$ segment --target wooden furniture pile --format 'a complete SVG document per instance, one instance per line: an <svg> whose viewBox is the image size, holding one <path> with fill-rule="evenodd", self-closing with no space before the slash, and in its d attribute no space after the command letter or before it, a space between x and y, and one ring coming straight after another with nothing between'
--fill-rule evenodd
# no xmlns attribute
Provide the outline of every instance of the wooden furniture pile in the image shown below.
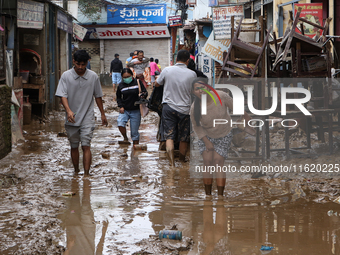
<svg viewBox="0 0 340 255"><path fill-rule="evenodd" d="M285 119L296 119L304 130L306 134L306 146L295 148L290 148L290 139L291 130L286 126L285 131L285 147L278 149L270 149L269 121L265 121L265 126L262 130L262 145L260 141L260 129L257 134L255 155L259 157L259 147L262 147L260 158L270 158L271 151L285 151L287 157L294 155L300 157L310 157L311 141L311 133L316 132L320 141L325 142L325 132L328 132L329 153L333 153L333 118L335 113L340 113L340 109L333 109L332 104L331 63L332 63L330 43L326 39L331 18L326 19L323 26L312 22L300 16L301 8L293 18L292 12L290 23L282 38L276 38L275 32L271 35L271 27L267 30L265 26L265 20L260 16L259 23L259 29L253 30L241 30L242 19L234 31L234 20L232 16L232 37L229 50L224 56L224 61L222 67L224 78L239 77L238 86L242 88L245 84L254 85L254 108L261 110L271 108L271 85L275 84L279 92L281 87L303 87L311 92L311 99L308 105L308 109L312 116L305 116L300 110L293 106L288 109ZM244 42L238 38L241 32L254 32L259 32L259 42ZM316 36L312 38L305 35L304 23L314 27L314 31L318 31ZM282 118L280 108L281 103L279 96L278 109L271 116ZM298 98L302 95L298 93L292 93L291 97ZM252 63L252 69L244 64ZM271 78L275 78L275 82L271 83ZM269 115L262 118L269 119ZM259 80L254 77L264 78ZM267 106L265 100L269 100ZM307 108L307 103L303 105Z"/></svg>

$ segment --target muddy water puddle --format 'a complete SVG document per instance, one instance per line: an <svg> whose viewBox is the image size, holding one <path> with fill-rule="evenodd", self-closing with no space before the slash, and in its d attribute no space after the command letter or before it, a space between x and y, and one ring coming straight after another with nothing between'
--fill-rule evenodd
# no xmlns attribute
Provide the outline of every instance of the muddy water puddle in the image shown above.
<svg viewBox="0 0 340 255"><path fill-rule="evenodd" d="M0 162L0 193L0 254L85 254L250 254L339 254L340 205L331 201L339 195L340 185L337 180L273 179L266 177L254 180L247 175L227 180L225 196L219 199L214 191L212 197L205 197L201 179L190 178L189 163L176 162L176 167L171 168L164 153L158 151L158 144L155 137L157 116L150 116L141 125L141 143L148 145L146 151L132 151L132 145L119 145L120 136L116 125L117 111L107 112L110 127L97 126L92 143L93 164L90 178L84 178L82 174L74 176L66 137L58 137L58 133L64 132L61 113L51 117L51 123L34 122L30 127L25 127L25 142L13 148L13 152ZM174 224L183 234L183 241L158 241L158 234L160 230L173 228ZM271 251L260 251L261 245L273 247ZM75 192L74 196L61 196L66 192ZM111 99L107 95L106 102Z"/></svg>

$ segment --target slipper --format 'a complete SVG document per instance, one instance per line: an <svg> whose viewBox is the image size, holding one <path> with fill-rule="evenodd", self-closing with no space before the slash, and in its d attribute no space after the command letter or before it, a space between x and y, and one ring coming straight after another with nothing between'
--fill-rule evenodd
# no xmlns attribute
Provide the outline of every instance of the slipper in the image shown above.
<svg viewBox="0 0 340 255"><path fill-rule="evenodd" d="M130 145L132 143L128 141L118 141L118 144L126 145Z"/></svg>

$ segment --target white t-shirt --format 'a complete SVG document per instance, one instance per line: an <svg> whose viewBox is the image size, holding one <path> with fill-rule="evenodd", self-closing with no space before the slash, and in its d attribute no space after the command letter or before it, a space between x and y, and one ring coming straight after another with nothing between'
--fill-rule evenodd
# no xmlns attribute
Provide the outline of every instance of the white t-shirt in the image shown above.
<svg viewBox="0 0 340 255"><path fill-rule="evenodd" d="M195 72L187 68L186 64L178 63L173 66L167 67L163 70L157 80L158 85L164 85L164 89L163 94L162 103L166 103L173 109L181 113L188 115L190 111L191 99L191 92L192 82L197 76Z"/></svg>
<svg viewBox="0 0 340 255"><path fill-rule="evenodd" d="M144 63L133 65L133 68L137 76L138 75L143 74L145 70L145 68L150 67L149 62L145 63ZM136 59L131 60L131 63L139 62L138 58L134 58ZM145 60L145 58L142 59Z"/></svg>
<svg viewBox="0 0 340 255"><path fill-rule="evenodd" d="M70 108L75 115L75 123L67 122L67 114L66 112L65 123L66 125L75 126L79 126L87 124L95 124L94 111L94 98L102 97L103 95L100 82L97 74L93 71L86 69L84 76L79 76L73 68L63 73L59 81L59 82L55 96L64 97L68 99L68 103Z"/></svg>

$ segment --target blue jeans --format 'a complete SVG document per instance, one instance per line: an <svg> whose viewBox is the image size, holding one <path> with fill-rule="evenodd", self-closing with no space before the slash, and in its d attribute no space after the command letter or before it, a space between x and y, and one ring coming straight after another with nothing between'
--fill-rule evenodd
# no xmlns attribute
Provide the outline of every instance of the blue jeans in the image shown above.
<svg viewBox="0 0 340 255"><path fill-rule="evenodd" d="M123 114L119 113L118 120L117 118L118 126L122 127L126 127L126 123L130 120L130 125L131 139L134 141L139 140L140 134L139 136L139 132L138 132L141 120L141 116L139 108L138 110L124 110L124 112Z"/></svg>
<svg viewBox="0 0 340 255"><path fill-rule="evenodd" d="M120 84L122 80L121 73L117 72L112 72L112 83L115 84Z"/></svg>

